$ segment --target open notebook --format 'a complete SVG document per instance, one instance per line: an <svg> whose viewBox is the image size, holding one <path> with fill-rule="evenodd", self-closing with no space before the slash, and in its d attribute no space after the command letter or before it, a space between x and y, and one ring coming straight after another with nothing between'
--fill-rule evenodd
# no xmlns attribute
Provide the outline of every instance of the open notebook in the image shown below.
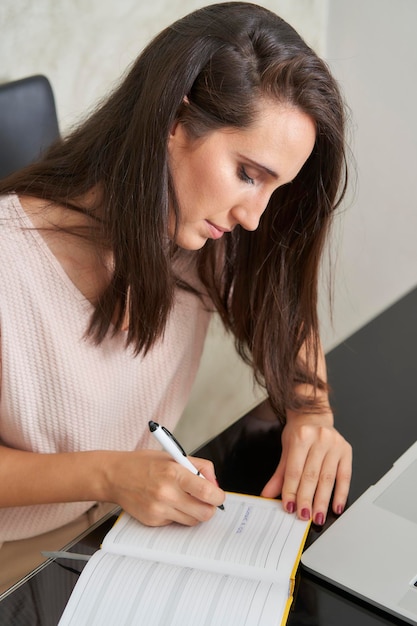
<svg viewBox="0 0 417 626"><path fill-rule="evenodd" d="M395 615L412 624L417 624L417 441L395 463L392 469L348 508L346 512L305 551L301 560L306 568L326 580Z"/></svg>
<svg viewBox="0 0 417 626"><path fill-rule="evenodd" d="M169 626L236 626L247 625L278 626L285 623L292 598L295 573L310 524L284 512L279 501L237 494L227 493L224 511L218 510L211 520L191 528L175 524L157 528L144 526L124 513L103 540L102 548L93 555L83 571L60 621L60 626L119 626L136 624Z"/></svg>

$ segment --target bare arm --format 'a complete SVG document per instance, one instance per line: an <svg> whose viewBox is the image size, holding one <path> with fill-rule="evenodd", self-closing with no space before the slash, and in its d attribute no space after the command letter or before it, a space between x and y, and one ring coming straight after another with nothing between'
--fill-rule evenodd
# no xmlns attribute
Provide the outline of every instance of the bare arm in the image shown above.
<svg viewBox="0 0 417 626"><path fill-rule="evenodd" d="M162 525L175 521L189 526L210 518L224 499L224 492L216 486L213 467L209 461L199 459L193 461L209 480L203 480L179 465L164 452L145 450L132 452L100 451L48 454L33 453L0 446L0 506L17 506L60 502L91 501L115 502L143 523L150 525Z"/></svg>
<svg viewBox="0 0 417 626"><path fill-rule="evenodd" d="M224 499L224 492L217 487L212 463L200 459L193 461L208 480L203 480L177 464L164 452L141 450L132 452L106 451L93 451L43 454L19 450L0 445L0 507L7 507L64 502L93 501L115 502L145 524L162 525L172 521L192 525L210 518ZM1 360L0 356L0 389L1 385Z"/></svg>

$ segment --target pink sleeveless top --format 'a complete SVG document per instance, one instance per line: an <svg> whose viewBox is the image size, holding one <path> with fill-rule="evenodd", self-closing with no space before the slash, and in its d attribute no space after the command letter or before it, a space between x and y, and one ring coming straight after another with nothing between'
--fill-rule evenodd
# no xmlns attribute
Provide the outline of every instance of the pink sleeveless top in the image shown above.
<svg viewBox="0 0 417 626"><path fill-rule="evenodd" d="M185 406L199 363L210 315L198 296L179 290L163 337L147 355L134 358L131 349L125 348L123 333L115 337L109 337L98 347L83 338L93 307L73 284L38 232L34 230L16 195L0 196L0 346L1 350L0 441L3 445L23 450L46 453L102 449L131 450L151 446L147 425L149 420L161 422L171 429L175 426ZM6 508L0 508L0 542L33 536L68 523L91 507L92 503L81 502Z"/></svg>

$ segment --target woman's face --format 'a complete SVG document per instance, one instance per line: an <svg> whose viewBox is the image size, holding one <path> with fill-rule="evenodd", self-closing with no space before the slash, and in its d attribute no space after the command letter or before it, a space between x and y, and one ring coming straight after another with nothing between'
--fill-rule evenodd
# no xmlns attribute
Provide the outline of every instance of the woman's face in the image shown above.
<svg viewBox="0 0 417 626"><path fill-rule="evenodd" d="M190 138L181 123L176 124L170 135L168 147L169 163L179 207L179 222L177 226L176 243L184 249L193 250L200 249L208 239L219 239L224 233L232 230L237 224L250 231L255 230L273 192L279 187L293 180L302 167L313 149L316 133L314 122L308 115L293 106L266 101L261 104L257 118L251 126L244 130L226 129L213 131L198 140ZM169 223L169 236L174 237L176 221L175 215L172 210Z"/></svg>

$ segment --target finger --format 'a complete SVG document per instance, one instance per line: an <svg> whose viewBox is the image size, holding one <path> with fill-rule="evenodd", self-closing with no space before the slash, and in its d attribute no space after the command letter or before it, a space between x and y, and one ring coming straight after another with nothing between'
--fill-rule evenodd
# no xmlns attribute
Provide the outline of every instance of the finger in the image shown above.
<svg viewBox="0 0 417 626"><path fill-rule="evenodd" d="M225 492L214 483L200 476L197 476L185 469L179 476L178 484L182 491L189 496L190 496L199 503L216 507L220 506L225 501Z"/></svg>
<svg viewBox="0 0 417 626"><path fill-rule="evenodd" d="M321 446L317 445L309 450L304 463L298 485L298 489L296 493L296 506L297 514L300 519L307 520L311 518L313 513L313 500L318 487L319 481L321 475L324 458L324 451ZM332 478L332 485L334 481L335 469ZM326 509L319 511L325 513Z"/></svg>
<svg viewBox="0 0 417 626"><path fill-rule="evenodd" d="M195 502L195 498L185 505L187 506L185 510L178 508L173 511L172 516L172 521L187 526L194 526L200 523L205 522L212 518L218 510L217 507Z"/></svg>
<svg viewBox="0 0 417 626"><path fill-rule="evenodd" d="M345 507L350 484L351 466L351 447L343 441L343 447L339 446L317 446L312 448L307 458L297 497L297 511L301 518L306 519L311 506L311 515L314 522L319 525L324 524L334 487L335 493L333 505L333 509L341 513Z"/></svg>
<svg viewBox="0 0 417 626"><path fill-rule="evenodd" d="M350 445L346 443L346 451L339 463L336 478L336 482L333 499L333 510L336 514L340 515L345 509L348 496L352 473L352 449Z"/></svg>
<svg viewBox="0 0 417 626"><path fill-rule="evenodd" d="M282 490L281 496L284 508L289 512L293 512L297 509L298 493L309 449L309 444L306 442L291 447L290 451L289 451L283 479Z"/></svg>
<svg viewBox="0 0 417 626"><path fill-rule="evenodd" d="M146 525L156 527L168 525L174 522L186 526L194 526L211 518L217 509L214 507L207 506L207 510L201 511L193 510L193 505L191 505L188 510L183 510L179 508L165 507L164 510L156 510L155 508L152 510L148 510L144 515L141 510L136 516L134 510L127 511L133 516Z"/></svg>
<svg viewBox="0 0 417 626"><path fill-rule="evenodd" d="M218 486L218 483L215 472L214 464L209 460L196 457L189 457L194 466L198 469L203 476L212 483Z"/></svg>
<svg viewBox="0 0 417 626"><path fill-rule="evenodd" d="M192 480L191 483L197 483L197 492L192 489L190 494L188 491L182 491L175 504L176 512L174 520L187 525L193 525L200 522L208 521L217 512L218 501L220 505L224 500L224 493L219 489L204 479L191 475ZM220 500L218 500L214 503L207 502L206 493L213 490L220 491ZM194 492L202 496L197 498L194 494Z"/></svg>
<svg viewBox="0 0 417 626"><path fill-rule="evenodd" d="M314 496L314 500L312 510L312 518L314 522L319 525L323 525L326 519L327 513L335 482L340 458L338 454L330 452L324 458L318 479L316 490Z"/></svg>
<svg viewBox="0 0 417 626"><path fill-rule="evenodd" d="M188 526L192 526L210 519L217 510L215 505L206 503L187 492L181 484L181 475L177 482L172 484L165 483L159 487L158 492L154 493L154 498L149 502L147 507L138 511L127 510L145 524L151 526L160 526L175 522ZM190 473L187 469L183 471L187 474L186 478L190 478L198 484L205 483L213 489L217 489L207 481ZM186 479L185 487L189 489L189 484Z"/></svg>

